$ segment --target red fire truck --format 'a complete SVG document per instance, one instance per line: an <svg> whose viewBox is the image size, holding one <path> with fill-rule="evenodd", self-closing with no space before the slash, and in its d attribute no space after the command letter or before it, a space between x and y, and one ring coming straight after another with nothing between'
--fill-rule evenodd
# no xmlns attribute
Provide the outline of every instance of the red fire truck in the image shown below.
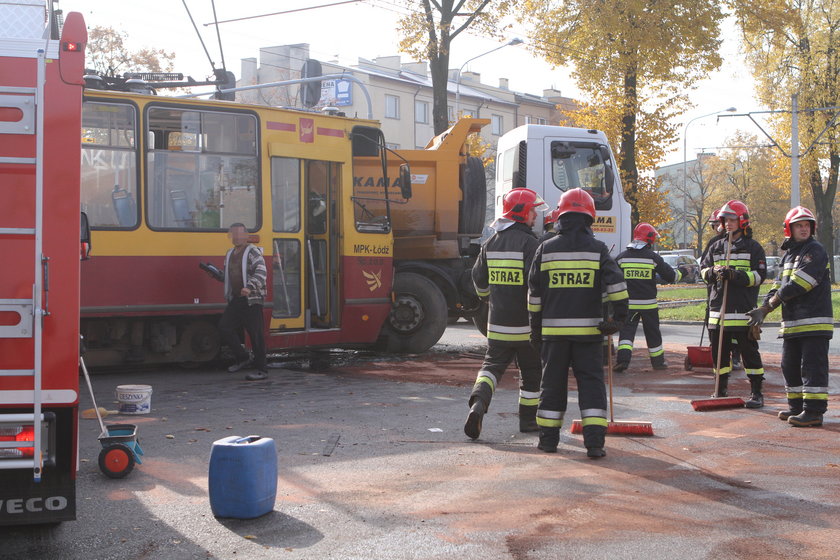
<svg viewBox="0 0 840 560"><path fill-rule="evenodd" d="M76 519L75 482L78 463L78 425L80 168L78 153L86 30L81 14L69 13L60 34L47 2L0 2L0 252L3 262L0 272L0 525L51 523Z"/></svg>

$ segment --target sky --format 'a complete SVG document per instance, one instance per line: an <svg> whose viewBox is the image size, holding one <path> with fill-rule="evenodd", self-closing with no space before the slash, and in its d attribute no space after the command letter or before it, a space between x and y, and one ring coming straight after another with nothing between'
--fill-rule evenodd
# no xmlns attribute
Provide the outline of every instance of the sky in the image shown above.
<svg viewBox="0 0 840 560"><path fill-rule="evenodd" d="M240 58L258 57L260 47L302 43L310 43L310 56L323 61L335 61L348 66L356 64L359 57L368 59L399 54L396 22L405 9L399 0L366 0L353 3L219 24L226 67L240 76ZM176 70L199 80L211 75L211 67L184 7L184 0L145 0L139 3L120 0L59 0L59 7L65 12L80 11L89 26L107 26L127 33L129 49L152 47L176 52ZM740 114L763 109L754 98L753 84L740 53L735 27L729 23L724 26L722 52L724 64L689 94L695 108L686 112L679 123L681 135L662 165L683 162L683 139L686 139L688 161L699 151L713 151L739 128L758 136L759 132L746 117L717 119L713 116L692 121L686 132L683 125L693 118L735 107ZM544 89L556 88L569 97L579 97L569 68L555 68L530 53L524 45L506 47L470 62L464 69L480 73L483 84L498 85L500 78L509 78L511 90L540 95ZM342 0L214 0L218 21L334 3ZM215 25L204 26L214 20L211 0L185 0L216 67L222 66ZM453 43L449 67L457 69L466 61L501 45L498 41L462 34ZM506 39L520 38L527 41L527 29L515 23ZM410 62L408 55L402 53L403 61Z"/></svg>

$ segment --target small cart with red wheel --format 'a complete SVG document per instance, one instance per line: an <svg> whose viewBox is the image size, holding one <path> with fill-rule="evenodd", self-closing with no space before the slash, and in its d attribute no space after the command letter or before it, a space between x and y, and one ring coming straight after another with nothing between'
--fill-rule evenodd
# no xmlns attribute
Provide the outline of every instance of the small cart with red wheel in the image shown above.
<svg viewBox="0 0 840 560"><path fill-rule="evenodd" d="M103 421L95 400L89 375L83 358L80 357L80 366L89 389L94 410L100 426L101 432L98 438L102 447L98 459L98 464L101 471L110 478L123 478L131 472L136 464L142 464L140 457L144 454L137 438L137 427L133 424L117 424L106 426Z"/></svg>
<svg viewBox="0 0 840 560"><path fill-rule="evenodd" d="M136 435L137 429L135 424L115 424L104 427L105 431L98 438L102 446L98 460L100 470L107 476L111 478L123 478L133 470L135 464L142 464L141 457L143 453Z"/></svg>

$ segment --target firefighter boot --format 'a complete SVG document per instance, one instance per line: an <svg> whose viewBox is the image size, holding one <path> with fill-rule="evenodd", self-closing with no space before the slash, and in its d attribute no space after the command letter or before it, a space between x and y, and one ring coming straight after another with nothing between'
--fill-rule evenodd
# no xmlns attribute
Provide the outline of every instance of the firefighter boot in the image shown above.
<svg viewBox="0 0 840 560"><path fill-rule="evenodd" d="M523 433L534 432L540 431L536 421L536 417L537 405L525 405L519 404L519 431Z"/></svg>
<svg viewBox="0 0 840 560"><path fill-rule="evenodd" d="M788 422L792 425L798 427L815 427L822 426L823 420L823 414L815 411L804 410L804 411L797 415L788 417Z"/></svg>
<svg viewBox="0 0 840 560"><path fill-rule="evenodd" d="M791 416L795 416L803 412L803 399L788 399L788 410L779 411L778 418L783 421L787 421Z"/></svg>
<svg viewBox="0 0 840 560"><path fill-rule="evenodd" d="M748 376L751 387L751 394L749 399L745 403L745 408L760 408L764 406L764 401L762 391L763 375L750 375Z"/></svg>
<svg viewBox="0 0 840 560"><path fill-rule="evenodd" d="M718 385L716 394L712 394L711 397L714 398L727 397L728 393L728 387L729 373L725 373L718 376Z"/></svg>
<svg viewBox="0 0 840 560"><path fill-rule="evenodd" d="M464 433L472 439L477 439L481 432L483 417L487 409L485 405L481 399L475 399L471 405L470 410L464 426Z"/></svg>
<svg viewBox="0 0 840 560"><path fill-rule="evenodd" d="M539 437L538 448L546 453L556 453L559 442L559 428L549 427L539 427Z"/></svg>
<svg viewBox="0 0 840 560"><path fill-rule="evenodd" d="M587 449L587 455L589 458L596 459L603 457L607 454L604 449L605 436L607 430L606 426L594 425L583 426L583 434L584 444Z"/></svg>

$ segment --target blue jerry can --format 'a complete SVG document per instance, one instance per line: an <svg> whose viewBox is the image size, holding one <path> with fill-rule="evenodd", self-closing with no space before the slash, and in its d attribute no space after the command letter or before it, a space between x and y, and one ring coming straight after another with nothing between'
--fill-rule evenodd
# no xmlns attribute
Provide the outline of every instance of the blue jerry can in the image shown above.
<svg viewBox="0 0 840 560"><path fill-rule="evenodd" d="M276 497L277 481L277 454L274 439L252 435L246 437L232 436L215 441L212 446L209 468L209 494L211 508L214 516L244 519L256 518L273 510Z"/></svg>

